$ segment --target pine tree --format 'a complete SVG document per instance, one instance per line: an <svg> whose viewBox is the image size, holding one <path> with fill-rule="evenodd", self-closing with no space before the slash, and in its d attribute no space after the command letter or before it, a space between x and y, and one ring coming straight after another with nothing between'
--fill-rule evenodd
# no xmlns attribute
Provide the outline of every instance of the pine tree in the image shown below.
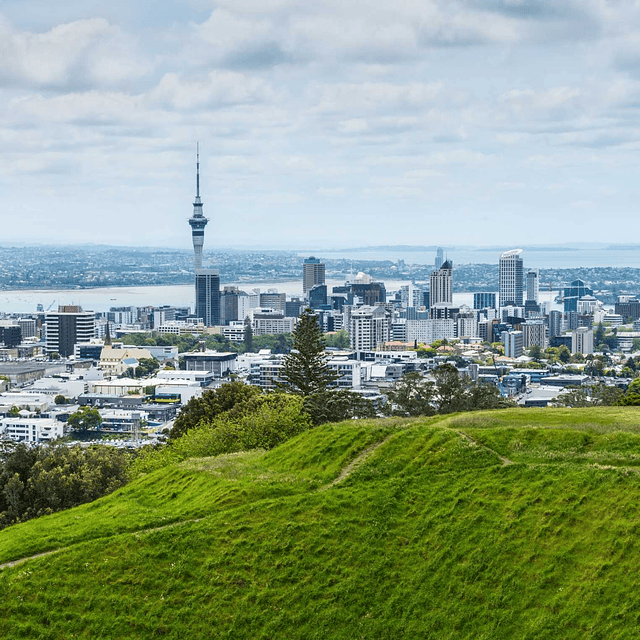
<svg viewBox="0 0 640 640"><path fill-rule="evenodd" d="M325 340L317 319L310 309L305 309L299 318L298 323L293 333L293 347L290 353L283 358L284 366L279 376L288 390L301 395L306 396L324 391L338 378L337 373L331 370L327 364L328 357L325 353Z"/></svg>
<svg viewBox="0 0 640 640"><path fill-rule="evenodd" d="M245 321L244 335L244 339L245 347L247 352L251 352L253 349L253 332L250 318L246 318Z"/></svg>

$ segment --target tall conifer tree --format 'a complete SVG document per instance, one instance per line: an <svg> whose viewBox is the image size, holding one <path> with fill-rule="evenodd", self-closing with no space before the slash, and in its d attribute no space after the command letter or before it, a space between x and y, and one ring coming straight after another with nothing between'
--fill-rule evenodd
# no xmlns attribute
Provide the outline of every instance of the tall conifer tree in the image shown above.
<svg viewBox="0 0 640 640"><path fill-rule="evenodd" d="M327 364L328 358L325 352L325 340L316 315L308 308L303 311L293 334L293 347L290 353L285 356L283 368L279 376L287 389L300 395L307 396L324 391L338 378L337 373L331 370Z"/></svg>

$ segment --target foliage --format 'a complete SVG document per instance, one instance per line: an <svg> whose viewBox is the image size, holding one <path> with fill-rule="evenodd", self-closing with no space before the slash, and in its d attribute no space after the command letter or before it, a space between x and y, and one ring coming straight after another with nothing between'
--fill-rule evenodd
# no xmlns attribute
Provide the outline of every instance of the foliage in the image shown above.
<svg viewBox="0 0 640 640"><path fill-rule="evenodd" d="M96 499L113 491L126 483L128 462L125 453L111 447L100 446L87 448L58 445L28 448L20 443L15 446L10 453L5 455L0 465L0 527L69 508Z"/></svg>
<svg viewBox="0 0 640 640"><path fill-rule="evenodd" d="M306 396L325 391L338 377L337 373L330 369L327 364L328 358L326 354L324 337L316 317L310 309L305 309L300 316L296 328L293 333L293 350L285 356L280 374L281 379L288 390Z"/></svg>
<svg viewBox="0 0 640 640"><path fill-rule="evenodd" d="M246 317L244 325L244 342L246 350L250 353L253 349L253 331L251 322L250 318Z"/></svg>
<svg viewBox="0 0 640 640"><path fill-rule="evenodd" d="M613 406L621 403L623 395L622 390L617 387L613 387L600 383L601 384L579 387L570 387L563 393L557 397L554 403L555 406L581 408L599 406Z"/></svg>
<svg viewBox="0 0 640 640"><path fill-rule="evenodd" d="M54 403L57 405L63 405L68 403L68 402L67 398L63 395L61 394L57 394L54 399Z"/></svg>
<svg viewBox="0 0 640 640"><path fill-rule="evenodd" d="M528 352L528 356L532 358L533 360L537 362L541 359L543 355L543 351L539 345L533 345L529 348Z"/></svg>
<svg viewBox="0 0 640 640"><path fill-rule="evenodd" d="M622 406L640 406L640 378L635 378L629 385L623 397L620 399L619 404Z"/></svg>
<svg viewBox="0 0 640 640"><path fill-rule="evenodd" d="M137 378L137 379L151 375L159 369L159 361L155 358L141 358L138 362L138 366L129 368L125 373L128 377Z"/></svg>
<svg viewBox="0 0 640 640"><path fill-rule="evenodd" d="M15 417L19 416L20 410L19 406L14 405L9 409L8 414L10 416Z"/></svg>
<svg viewBox="0 0 640 640"><path fill-rule="evenodd" d="M434 382L425 380L419 372L408 372L387 394L388 402L384 409L387 415L403 416L407 417L423 415L427 416L435 414L434 404L436 391Z"/></svg>
<svg viewBox="0 0 640 640"><path fill-rule="evenodd" d="M176 419L169 437L174 440L181 437L190 429L196 426L203 420L209 421L221 414L237 407L241 408L253 398L261 393L259 388L247 385L241 382L236 381L223 384L217 389L204 391L201 397L194 397L185 405Z"/></svg>
<svg viewBox="0 0 640 640"><path fill-rule="evenodd" d="M103 421L97 409L89 406L84 406L69 416L67 423L70 428L74 430L98 430L102 422Z"/></svg>
<svg viewBox="0 0 640 640"><path fill-rule="evenodd" d="M350 349L350 339L349 335L347 331L343 329L331 335L325 335L326 346L335 348L340 349Z"/></svg>
<svg viewBox="0 0 640 640"><path fill-rule="evenodd" d="M372 418L376 416L374 403L360 394L347 389L328 389L304 397L304 409L309 415L314 425L337 422L353 418Z"/></svg>
<svg viewBox="0 0 640 640"><path fill-rule="evenodd" d="M197 426L186 431L181 437L174 439L166 446L143 451L133 463L132 472L136 475L160 469L170 463L195 457L213 456L221 454L256 449L270 449L311 427L311 419L306 411L301 397L283 393L272 393L268 394L255 394L251 397L247 397L246 402L237 403L228 410L206 419L202 419Z"/></svg>

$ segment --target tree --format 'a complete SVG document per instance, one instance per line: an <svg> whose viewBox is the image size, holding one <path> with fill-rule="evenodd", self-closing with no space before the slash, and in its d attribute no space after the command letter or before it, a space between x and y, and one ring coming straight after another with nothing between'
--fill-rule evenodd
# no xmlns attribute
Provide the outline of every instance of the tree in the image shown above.
<svg viewBox="0 0 640 640"><path fill-rule="evenodd" d="M13 417L17 417L18 416L20 411L19 407L18 407L14 405L9 410L8 415Z"/></svg>
<svg viewBox="0 0 640 640"><path fill-rule="evenodd" d="M85 406L70 415L67 422L68 426L75 430L97 430L103 421L97 409L87 406Z"/></svg>
<svg viewBox="0 0 640 640"><path fill-rule="evenodd" d="M434 369L433 374L436 381L436 404L438 409L438 413L449 413L469 410L469 405L465 390L465 386L462 379L457 370L453 365L445 363Z"/></svg>
<svg viewBox="0 0 640 640"><path fill-rule="evenodd" d="M250 318L247 317L245 320L244 333L244 340L246 351L251 352L253 348L253 332Z"/></svg>
<svg viewBox="0 0 640 640"><path fill-rule="evenodd" d="M305 396L324 391L338 378L338 374L330 369L327 364L328 358L325 352L325 342L324 337L316 317L311 310L307 308L303 312L293 333L293 349L283 358L283 367L279 375L285 386L291 392Z"/></svg>
<svg viewBox="0 0 640 640"><path fill-rule="evenodd" d="M234 410L238 413L245 406L256 396L260 395L261 391L256 387L251 386L235 381L223 385L217 389L204 392L201 397L195 397L190 400L177 417L171 430L170 439L176 439L181 437L189 430L197 426L202 420L209 421L224 413Z"/></svg>
<svg viewBox="0 0 640 640"><path fill-rule="evenodd" d="M67 399L64 395L60 394L57 394L54 399L54 403L57 405L62 405L67 404Z"/></svg>
<svg viewBox="0 0 640 640"><path fill-rule="evenodd" d="M304 397L304 408L311 418L314 425L341 421L356 418L372 418L376 416L375 406L373 402L359 394L347 389L327 389L327 390Z"/></svg>
<svg viewBox="0 0 640 640"><path fill-rule="evenodd" d="M634 353L640 351L640 338L634 338L632 342L632 350Z"/></svg>
<svg viewBox="0 0 640 640"><path fill-rule="evenodd" d="M569 363L571 357L571 353L569 349L566 345L561 345L558 349L558 356L559 360L565 364Z"/></svg>
<svg viewBox="0 0 640 640"><path fill-rule="evenodd" d="M388 402L385 408L385 412L389 415L407 416L434 415L436 412L433 405L435 398L435 386L433 382L425 380L419 372L409 372L403 376L387 394Z"/></svg>
<svg viewBox="0 0 640 640"><path fill-rule="evenodd" d="M623 397L620 399L619 404L623 406L636 406L640 405L640 378L635 378L629 385Z"/></svg>
<svg viewBox="0 0 640 640"><path fill-rule="evenodd" d="M528 355L528 356L532 358L533 360L537 362L541 359L543 354L542 351L541 347L538 345L533 345L529 348Z"/></svg>
<svg viewBox="0 0 640 640"><path fill-rule="evenodd" d="M325 337L327 346L333 347L339 349L348 349L350 346L350 341L349 334L343 329L334 334Z"/></svg>

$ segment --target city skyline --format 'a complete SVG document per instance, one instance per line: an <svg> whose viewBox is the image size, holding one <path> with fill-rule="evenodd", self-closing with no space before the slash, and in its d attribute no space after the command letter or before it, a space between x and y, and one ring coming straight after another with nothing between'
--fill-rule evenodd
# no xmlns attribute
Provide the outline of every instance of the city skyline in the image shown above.
<svg viewBox="0 0 640 640"><path fill-rule="evenodd" d="M587 242L602 218L597 240L612 242L637 232L635 176L640 130L635 124L640 95L636 43L640 36L640 10L631 1L610 6L596 0L562 4L547 2L428 2L391 8L378 1L361 6L324 0L307 6L287 0L216 2L162 0L153 11L128 3L9 1L0 4L0 32L4 45L0 69L0 106L4 114L0 137L5 241L91 243L99 220L101 241L113 244L188 247L189 241L182 229L191 185L193 146L201 140L203 170L208 177L203 197L216 213L216 233L208 246L334 247L407 243L407 237L425 244L520 245L518 221L527 222L527 241L541 243L562 238Z"/></svg>

